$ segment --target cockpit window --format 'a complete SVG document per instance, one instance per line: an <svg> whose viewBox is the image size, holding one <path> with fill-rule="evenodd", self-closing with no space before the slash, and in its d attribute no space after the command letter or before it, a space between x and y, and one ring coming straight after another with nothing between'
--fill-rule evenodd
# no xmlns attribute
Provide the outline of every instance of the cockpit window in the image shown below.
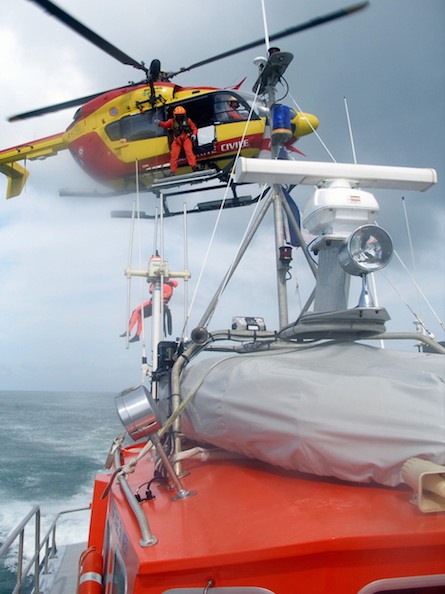
<svg viewBox="0 0 445 594"><path fill-rule="evenodd" d="M107 125L105 130L110 140L115 141L122 139L130 141L149 139L166 135L166 131L158 126L154 122L155 119L163 119L161 110L150 110L145 112L133 115L126 116L118 120Z"/></svg>
<svg viewBox="0 0 445 594"><path fill-rule="evenodd" d="M214 106L215 112L215 121L222 123L229 123L245 121L249 118L250 107L246 101L237 94L229 92L220 92L215 95L215 102ZM258 119L257 113L252 113L252 119Z"/></svg>

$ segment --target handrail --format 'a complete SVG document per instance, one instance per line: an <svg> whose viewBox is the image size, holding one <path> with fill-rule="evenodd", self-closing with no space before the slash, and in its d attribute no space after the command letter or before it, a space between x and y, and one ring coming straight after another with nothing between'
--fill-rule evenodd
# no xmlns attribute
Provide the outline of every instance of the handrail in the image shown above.
<svg viewBox="0 0 445 594"><path fill-rule="evenodd" d="M366 337L366 340L413 340L421 342L430 347L436 352L440 354L445 354L445 348L439 343L428 336L423 334L419 332L388 332L373 336L369 337Z"/></svg>
<svg viewBox="0 0 445 594"><path fill-rule="evenodd" d="M56 536L56 529L58 521L62 515L82 511L89 510L90 506L86 507L64 510L58 513L53 521L44 538L40 541L41 527L41 512L39 506L34 506L10 534L0 548L0 559L7 553L18 538L19 542L18 546L17 577L16 584L11 594L22 594L22 585L34 566L34 593L39 594L40 578L40 574L48 573L48 565L49 559L53 558L57 555ZM23 569L25 537L25 529L34 517L35 520L34 553L28 564ZM40 562L40 552L45 547L45 554Z"/></svg>
<svg viewBox="0 0 445 594"><path fill-rule="evenodd" d="M130 488L127 482L125 474L117 473L117 480L127 501L128 502L138 524L141 534L140 545L144 547L152 546L158 542L156 537L151 532L148 521L143 511ZM114 455L114 463L116 469L120 467L120 448L116 448Z"/></svg>

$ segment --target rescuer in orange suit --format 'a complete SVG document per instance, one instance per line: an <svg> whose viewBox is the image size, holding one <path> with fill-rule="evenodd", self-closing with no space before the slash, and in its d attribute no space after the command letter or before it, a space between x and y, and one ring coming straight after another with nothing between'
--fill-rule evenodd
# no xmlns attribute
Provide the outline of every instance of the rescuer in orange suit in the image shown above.
<svg viewBox="0 0 445 594"><path fill-rule="evenodd" d="M137 324L136 333L128 342L135 342L139 340L142 329L142 311L145 319L152 315L152 298L133 310L129 323L128 331L124 332L121 336L122 337L129 335L136 324ZM165 313L169 312L168 307L166 307L172 296L174 288L178 287L178 281L171 279L163 281L163 295L164 311ZM153 293L154 285L150 283L150 293Z"/></svg>
<svg viewBox="0 0 445 594"><path fill-rule="evenodd" d="M197 136L198 131L196 126L192 120L187 117L185 108L181 106L177 106L173 112L173 118L166 121L154 120L155 123L165 129L171 130L173 136L170 153L170 170L174 175L178 167L178 160L183 147L185 156L189 165L194 171L198 170L197 165L196 157L193 151L192 135Z"/></svg>

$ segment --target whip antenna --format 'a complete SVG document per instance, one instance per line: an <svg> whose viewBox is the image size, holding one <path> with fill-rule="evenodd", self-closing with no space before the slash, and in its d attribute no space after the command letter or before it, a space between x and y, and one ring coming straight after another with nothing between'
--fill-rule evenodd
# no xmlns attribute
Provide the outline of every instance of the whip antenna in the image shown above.
<svg viewBox="0 0 445 594"><path fill-rule="evenodd" d="M354 164L357 164L357 159L356 155L355 146L352 129L350 118L348 105L346 97L344 97L344 101L347 120L350 139L352 152L353 156L353 160Z"/></svg>
<svg viewBox="0 0 445 594"><path fill-rule="evenodd" d="M269 35L267 22L267 18L265 4L265 0L262 0L262 10L263 20L265 39L266 49L268 53L270 46Z"/></svg>
<svg viewBox="0 0 445 594"><path fill-rule="evenodd" d="M188 250L188 227L187 210L187 206L184 202L183 209L183 225L184 247L184 270L189 271ZM188 336L188 318L187 314L189 306L188 281L186 277L184 284L184 326L183 335Z"/></svg>

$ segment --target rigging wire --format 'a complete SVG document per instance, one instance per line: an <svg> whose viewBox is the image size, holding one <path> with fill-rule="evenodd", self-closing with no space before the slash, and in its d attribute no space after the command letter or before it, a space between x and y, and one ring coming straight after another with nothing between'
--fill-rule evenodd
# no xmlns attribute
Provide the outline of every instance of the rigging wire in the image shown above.
<svg viewBox="0 0 445 594"><path fill-rule="evenodd" d="M440 319L432 305L413 276L404 263L395 249L394 254L397 258L402 266L409 276L417 289L419 293L423 298L425 302L428 306L431 312L443 330L445 331L445 327L443 323ZM429 335L429 333L424 324L416 314L414 314L416 318L421 324L425 329L425 330Z"/></svg>
<svg viewBox="0 0 445 594"><path fill-rule="evenodd" d="M405 200L404 196L401 197L404 215L407 234L411 257L413 273L413 278L417 279L418 278L416 265L413 247L412 237L411 232ZM418 300L419 314L422 318L422 313L421 300L418 292Z"/></svg>
<svg viewBox="0 0 445 594"><path fill-rule="evenodd" d="M181 337L184 338L185 334L185 330L191 315L197 295L207 263L215 238L218 227L220 222L231 184L232 178L230 177L226 185L222 201L217 216L203 261L192 297L189 308L185 317L184 325L182 330ZM240 141L234 162L233 169L236 167L242 149L249 124L257 102L258 94L258 89L251 104L247 121L246 121L242 137ZM257 206L256 204L255 209L256 211Z"/></svg>
<svg viewBox="0 0 445 594"><path fill-rule="evenodd" d="M263 184L260 194L260 198L255 205L250 218L248 222L244 233L239 243L238 247L226 274L218 296L218 303L233 273L240 250L251 228L253 221L255 220L256 214L262 200L267 194L265 191L267 187L267 184ZM212 320L210 315L207 324Z"/></svg>
<svg viewBox="0 0 445 594"><path fill-rule="evenodd" d="M140 268L142 265L141 238L140 237L140 204L139 181L139 176L138 159L135 163L136 200L133 203L131 221L130 240L128 254L128 268L131 268L133 256L133 251L136 231L137 231L138 243L138 257ZM127 328L130 319L131 311L131 276L128 277L127 302ZM129 349L129 333L127 329L126 337L126 348ZM142 324L142 336L144 339L144 327ZM140 284L141 290L141 296L142 294L142 284ZM136 221L139 223L136 225Z"/></svg>
<svg viewBox="0 0 445 594"><path fill-rule="evenodd" d="M321 138L320 136L309 120L307 122L311 128L314 134L321 144L333 162L335 163L337 162L336 160L327 146ZM289 96L299 112L304 113L295 99L289 91Z"/></svg>
<svg viewBox="0 0 445 594"><path fill-rule="evenodd" d="M164 263L165 250L164 227L164 195L161 191L160 196L160 241L159 250L161 258L161 262ZM161 322L160 331L162 338L163 336L164 318L164 277L161 273L160 280L160 293L161 297L160 304L160 318ZM152 321L154 315L157 315L157 312L152 311Z"/></svg>
<svg viewBox="0 0 445 594"><path fill-rule="evenodd" d="M350 141L354 164L357 164L357 157L355 148L355 144L352 127L347 99L348 98L344 97L344 103L347 122ZM368 274L371 283L375 306L378 307L379 303L375 273ZM385 341L381 338L380 343L381 348L384 349L385 347Z"/></svg>
<svg viewBox="0 0 445 594"><path fill-rule="evenodd" d="M133 200L131 222L129 244L128 249L127 268L131 268L133 256L134 235L135 215L136 204ZM129 340L128 323L130 319L131 311L131 276L127 276L127 286L126 309L126 314L125 318L126 322L126 348L129 349Z"/></svg>
<svg viewBox="0 0 445 594"><path fill-rule="evenodd" d="M398 290L394 284L389 278L382 270L382 274L385 279L392 288L397 295L401 300L417 321L425 330L428 335L431 336L431 333L428 331L423 322L407 301L403 296Z"/></svg>
<svg viewBox="0 0 445 594"><path fill-rule="evenodd" d="M353 160L354 164L357 164L357 160L355 148L355 144L352 129L347 99L348 98L344 97L344 102L347 121L350 140L352 153L353 155Z"/></svg>
<svg viewBox="0 0 445 594"><path fill-rule="evenodd" d="M401 265L412 281L418 293L422 297L425 302L441 328L445 331L445 327L443 323L437 314L434 308L422 290L415 277L411 273L396 250L394 248L393 254L398 260ZM387 277L383 271L381 271L384 277L400 298L404 304L408 307L409 311L413 314L417 321L425 331L430 338L433 334L427 330L425 324L417 314L411 307L407 302L401 295L394 285Z"/></svg>
<svg viewBox="0 0 445 594"><path fill-rule="evenodd" d="M139 177L139 171L138 162L136 159L135 164L136 199L133 203L131 221L131 227L128 254L128 268L132 269L133 253L135 242L135 235L137 239L138 254L139 268L142 268L142 252L141 229L140 204ZM145 332L143 311L144 295L144 287L142 278L139 279L140 287L140 300L142 329L141 333L142 343L142 383L148 374L149 370L147 362L147 355L145 339ZM132 275L128 276L126 315L127 320L126 343L126 348L129 349L129 335L128 326L131 314L131 287Z"/></svg>
<svg viewBox="0 0 445 594"><path fill-rule="evenodd" d="M139 269L142 269L142 248L141 229L140 206L139 169L137 160L136 159L135 164L136 197L137 210L136 211L136 219L137 223L136 227L137 233L138 257ZM143 311L144 295L144 282L142 277L139 282L140 298L141 311L142 331L141 330L142 347L143 353L145 350L145 327Z"/></svg>
<svg viewBox="0 0 445 594"><path fill-rule="evenodd" d="M184 254L184 259L183 263L184 267L184 271L188 271L189 262L188 245L188 227L187 210L187 206L185 202L183 205L183 232ZM188 333L188 325L187 316L189 299L188 292L189 287L188 282L187 276L184 280L184 333L187 337Z"/></svg>

